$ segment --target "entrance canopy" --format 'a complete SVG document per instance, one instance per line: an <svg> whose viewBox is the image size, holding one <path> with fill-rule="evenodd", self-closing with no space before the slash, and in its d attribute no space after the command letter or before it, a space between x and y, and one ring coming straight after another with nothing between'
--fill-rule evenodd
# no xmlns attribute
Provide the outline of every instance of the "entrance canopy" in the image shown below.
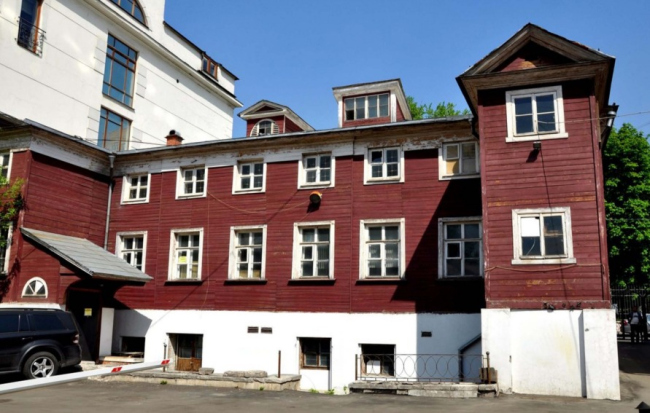
<svg viewBox="0 0 650 413"><path fill-rule="evenodd" d="M152 278L113 254L91 242L85 239L30 229L22 227L21 231L24 237L39 245L57 257L94 279L100 279L121 281L138 282L149 282Z"/></svg>

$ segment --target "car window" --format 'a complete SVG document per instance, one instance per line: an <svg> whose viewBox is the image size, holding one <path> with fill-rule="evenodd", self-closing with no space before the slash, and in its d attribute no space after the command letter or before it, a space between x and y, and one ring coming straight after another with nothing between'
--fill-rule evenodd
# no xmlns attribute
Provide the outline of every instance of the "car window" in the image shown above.
<svg viewBox="0 0 650 413"><path fill-rule="evenodd" d="M19 322L19 318L18 314L0 314L0 333L9 333L18 332Z"/></svg>
<svg viewBox="0 0 650 413"><path fill-rule="evenodd" d="M62 323L59 319L56 314L30 314L30 322L33 331L44 331L63 330L65 329Z"/></svg>

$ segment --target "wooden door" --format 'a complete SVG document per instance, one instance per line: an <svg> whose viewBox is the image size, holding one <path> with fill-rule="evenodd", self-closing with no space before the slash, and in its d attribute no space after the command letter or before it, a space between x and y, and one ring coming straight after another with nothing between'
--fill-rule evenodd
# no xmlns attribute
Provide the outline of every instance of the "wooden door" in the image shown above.
<svg viewBox="0 0 650 413"><path fill-rule="evenodd" d="M176 355L177 353L176 362L176 370L181 371L198 371L202 366L202 335L195 335L179 334L177 337Z"/></svg>
<svg viewBox="0 0 650 413"><path fill-rule="evenodd" d="M68 293L66 309L73 314L79 328L80 338L80 344L82 351L82 360L91 361L99 361L99 339L101 319L101 295L99 291L70 289Z"/></svg>

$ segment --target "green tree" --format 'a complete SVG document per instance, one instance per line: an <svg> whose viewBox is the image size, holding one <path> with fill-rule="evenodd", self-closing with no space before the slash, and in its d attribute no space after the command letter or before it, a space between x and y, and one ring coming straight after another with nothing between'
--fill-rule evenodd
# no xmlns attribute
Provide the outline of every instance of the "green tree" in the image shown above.
<svg viewBox="0 0 650 413"><path fill-rule="evenodd" d="M649 281L650 267L650 145L648 137L626 122L620 129L612 131L604 151L605 192L611 285L623 287L631 283L641 284Z"/></svg>
<svg viewBox="0 0 650 413"><path fill-rule="evenodd" d="M465 115L470 113L468 109L459 110L455 108L455 104L450 102L442 102L437 104L435 108L433 108L432 104L418 104L412 96L408 96L407 101L413 120L448 117L452 116Z"/></svg>

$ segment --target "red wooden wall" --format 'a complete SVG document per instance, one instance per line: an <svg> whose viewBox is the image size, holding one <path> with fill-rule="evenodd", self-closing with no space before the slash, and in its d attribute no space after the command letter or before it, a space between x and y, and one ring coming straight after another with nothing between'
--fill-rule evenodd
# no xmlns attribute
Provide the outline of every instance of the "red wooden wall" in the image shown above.
<svg viewBox="0 0 650 413"><path fill-rule="evenodd" d="M336 187L323 190L323 200L318 211L307 212L309 190L297 190L298 168L297 161L267 164L266 193L238 195L231 194L233 174L232 167L209 168L207 198L175 200L176 172L152 173L150 203L120 206L121 179L117 179L112 206L110 250L114 251L116 233L123 231L148 231L145 271L155 279L143 287L124 287L115 297L129 308L297 311L361 312L478 312L484 305L483 281L437 280L438 218L448 216L481 216L480 180L438 181L437 149L405 152L405 184L363 185L363 156L336 158ZM359 220L374 218L406 218L406 280L399 282L359 281ZM291 281L293 235L294 222L335 220L335 282ZM266 267L266 284L228 282L230 226L267 224ZM204 227L202 284L167 283L171 229Z"/></svg>
<svg viewBox="0 0 650 413"><path fill-rule="evenodd" d="M506 143L507 130L505 100L505 90L484 91L479 94L479 124L481 140L482 183L483 187L484 247L486 259L486 307L543 308L545 302L559 308L583 307L608 308L607 251L601 250L598 220L597 183L602 186L602 176L596 163L600 150L590 119L597 116L590 81L574 81L562 84L563 89L565 124L569 139L543 140L541 151L535 160L529 161L533 142ZM512 209L546 208L551 207L571 207L574 258L578 261L575 265L510 265L513 258Z"/></svg>

